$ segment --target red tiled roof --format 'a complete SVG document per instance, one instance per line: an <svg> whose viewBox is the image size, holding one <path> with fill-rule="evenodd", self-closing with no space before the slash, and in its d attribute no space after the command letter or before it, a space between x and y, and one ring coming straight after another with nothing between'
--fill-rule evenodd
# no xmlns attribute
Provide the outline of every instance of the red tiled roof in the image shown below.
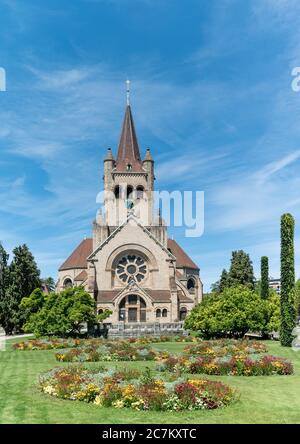
<svg viewBox="0 0 300 444"><path fill-rule="evenodd" d="M168 240L168 248L171 252L176 258L176 264L178 268L187 268L199 270L199 268L178 244L175 240L169 239Z"/></svg>
<svg viewBox="0 0 300 444"><path fill-rule="evenodd" d="M109 291L98 291L97 294L97 302L102 303L106 303L113 302L114 299L120 291L121 290L113 290Z"/></svg>
<svg viewBox="0 0 300 444"><path fill-rule="evenodd" d="M169 290L157 290L145 289L145 290L155 302L169 302L171 299L171 294Z"/></svg>
<svg viewBox="0 0 300 444"><path fill-rule="evenodd" d="M151 298L156 302L169 302L171 299L171 295L169 290L156 290L144 289L145 292L148 293ZM121 290L119 289L120 290L102 291L98 291L97 296L97 302L100 303L106 303L113 302L114 298L119 294Z"/></svg>
<svg viewBox="0 0 300 444"><path fill-rule="evenodd" d="M87 275L88 276L86 271L84 270L83 270L75 277L74 281L84 281L87 279Z"/></svg>
<svg viewBox="0 0 300 444"><path fill-rule="evenodd" d="M187 297L182 290L178 290L178 297L180 302L185 302L192 303L193 301L192 299Z"/></svg>
<svg viewBox="0 0 300 444"><path fill-rule="evenodd" d="M81 268L87 268L87 257L92 253L93 249L93 240L91 239L84 239L73 252L61 266L59 269L59 271L70 269Z"/></svg>

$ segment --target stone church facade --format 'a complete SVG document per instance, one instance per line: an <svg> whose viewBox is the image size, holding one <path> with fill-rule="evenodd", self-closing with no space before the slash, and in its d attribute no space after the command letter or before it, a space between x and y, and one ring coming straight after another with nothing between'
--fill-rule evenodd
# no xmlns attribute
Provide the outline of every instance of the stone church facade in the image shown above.
<svg viewBox="0 0 300 444"><path fill-rule="evenodd" d="M96 301L98 313L110 308L112 315L105 321L112 324L158 323L169 323L183 320L188 312L202 299L202 285L199 275L199 268L178 244L175 240L168 238L167 227L159 214L155 216L153 199L154 183L154 163L149 148L143 160L141 158L130 105L127 104L117 155L115 159L110 148L104 160L104 212L99 211L93 225L93 237L83 240L60 267L57 286L58 292L66 287L82 285Z"/></svg>

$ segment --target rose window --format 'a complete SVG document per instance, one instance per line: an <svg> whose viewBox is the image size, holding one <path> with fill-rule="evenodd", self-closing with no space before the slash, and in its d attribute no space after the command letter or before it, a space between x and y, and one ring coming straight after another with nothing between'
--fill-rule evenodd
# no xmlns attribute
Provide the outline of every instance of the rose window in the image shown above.
<svg viewBox="0 0 300 444"><path fill-rule="evenodd" d="M139 256L133 255L129 255L122 257L119 261L117 265L116 270L117 275L122 282L127 283L132 280L137 282L141 282L145 277L147 271L145 262L143 258Z"/></svg>

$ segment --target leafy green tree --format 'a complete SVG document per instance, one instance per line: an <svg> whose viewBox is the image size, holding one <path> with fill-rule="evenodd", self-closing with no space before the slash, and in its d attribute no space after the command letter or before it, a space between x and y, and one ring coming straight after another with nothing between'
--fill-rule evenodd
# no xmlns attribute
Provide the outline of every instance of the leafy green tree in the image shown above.
<svg viewBox="0 0 300 444"><path fill-rule="evenodd" d="M249 255L242 250L232 252L231 264L230 269L228 275L228 281L227 285L230 287L233 287L241 285L245 286L251 289L254 289L254 284L255 280L252 262Z"/></svg>
<svg viewBox="0 0 300 444"><path fill-rule="evenodd" d="M267 256L263 256L262 258L261 256L261 283L260 287L261 295L262 299L267 299L269 295L269 267L268 258Z"/></svg>
<svg viewBox="0 0 300 444"><path fill-rule="evenodd" d="M0 324L4 329L6 334L11 334L14 326L11 321L10 316L10 301L9 296L7 291L9 284L9 266L8 264L9 256L2 245L0 243Z"/></svg>
<svg viewBox="0 0 300 444"><path fill-rule="evenodd" d="M111 316L113 312L110 310L109 309L105 309L102 313L97 315L97 322L98 322L102 323L103 321Z"/></svg>
<svg viewBox="0 0 300 444"><path fill-rule="evenodd" d="M23 316L25 320L26 323L31 321L30 320L31 316L41 310L45 304L47 298L44 292L39 288L38 288L33 291L29 297L27 297L23 298L20 304L20 308L23 312Z"/></svg>
<svg viewBox="0 0 300 444"><path fill-rule="evenodd" d="M205 338L220 337L242 337L249 331L264 331L266 328L266 308L264 302L255 292L244 286L239 286L225 289L221 294L212 296L194 308L185 320L185 328L190 330L197 331Z"/></svg>
<svg viewBox="0 0 300 444"><path fill-rule="evenodd" d="M40 276L40 272L32 254L25 243L24 245L17 247L13 250L14 257L10 265L10 273L9 285L7 289L8 309L7 315L10 319L12 326L12 330L21 331L25 320L23 311L19 307L22 299L29 296L35 288L40 288L41 284Z"/></svg>
<svg viewBox="0 0 300 444"><path fill-rule="evenodd" d="M296 317L294 295L295 297L295 276L294 253L294 227L295 223L292 215L288 213L281 216L281 222L281 320L280 341L283 346L291 346L293 339L292 331L295 325L295 321Z"/></svg>
<svg viewBox="0 0 300 444"><path fill-rule="evenodd" d="M53 293L47 296L43 307L36 313L31 315L29 320L25 325L24 329L28 332L33 332L36 336L51 334L66 336L67 335L79 334L82 328L84 323L94 323L97 321L96 310L96 304L93 298L85 291L83 287L68 288L57 294Z"/></svg>
<svg viewBox="0 0 300 444"><path fill-rule="evenodd" d="M280 298L278 294L273 290L274 291L270 291L270 293L268 297L264 302L265 302L266 312L266 325L264 331L266 333L279 332L280 330L280 319L281 321L280 312Z"/></svg>

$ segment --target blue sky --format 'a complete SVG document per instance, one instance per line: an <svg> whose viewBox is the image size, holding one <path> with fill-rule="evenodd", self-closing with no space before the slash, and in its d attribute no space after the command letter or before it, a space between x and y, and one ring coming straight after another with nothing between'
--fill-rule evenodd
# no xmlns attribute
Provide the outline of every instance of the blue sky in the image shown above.
<svg viewBox="0 0 300 444"><path fill-rule="evenodd" d="M102 184L102 160L108 146L116 150L125 106L124 82L127 77L132 80L132 106L142 155L149 145L156 161L157 187L169 190L203 190L205 194L205 234L199 239L185 239L181 228L170 230L201 268L201 275L206 289L217 279L223 267L228 267L232 249L244 249L250 253L258 278L260 255L269 255L271 276L279 275L279 216L288 210L299 220L300 204L300 94L291 89L291 70L300 64L300 3L295 0L75 0L0 0L0 65L7 71L7 92L0 92L0 239L9 251L16 245L26 242L34 253L44 276L55 276L59 265L85 235L90 236L92 220L96 211L96 195ZM300 273L300 230L296 225L297 277Z"/></svg>

